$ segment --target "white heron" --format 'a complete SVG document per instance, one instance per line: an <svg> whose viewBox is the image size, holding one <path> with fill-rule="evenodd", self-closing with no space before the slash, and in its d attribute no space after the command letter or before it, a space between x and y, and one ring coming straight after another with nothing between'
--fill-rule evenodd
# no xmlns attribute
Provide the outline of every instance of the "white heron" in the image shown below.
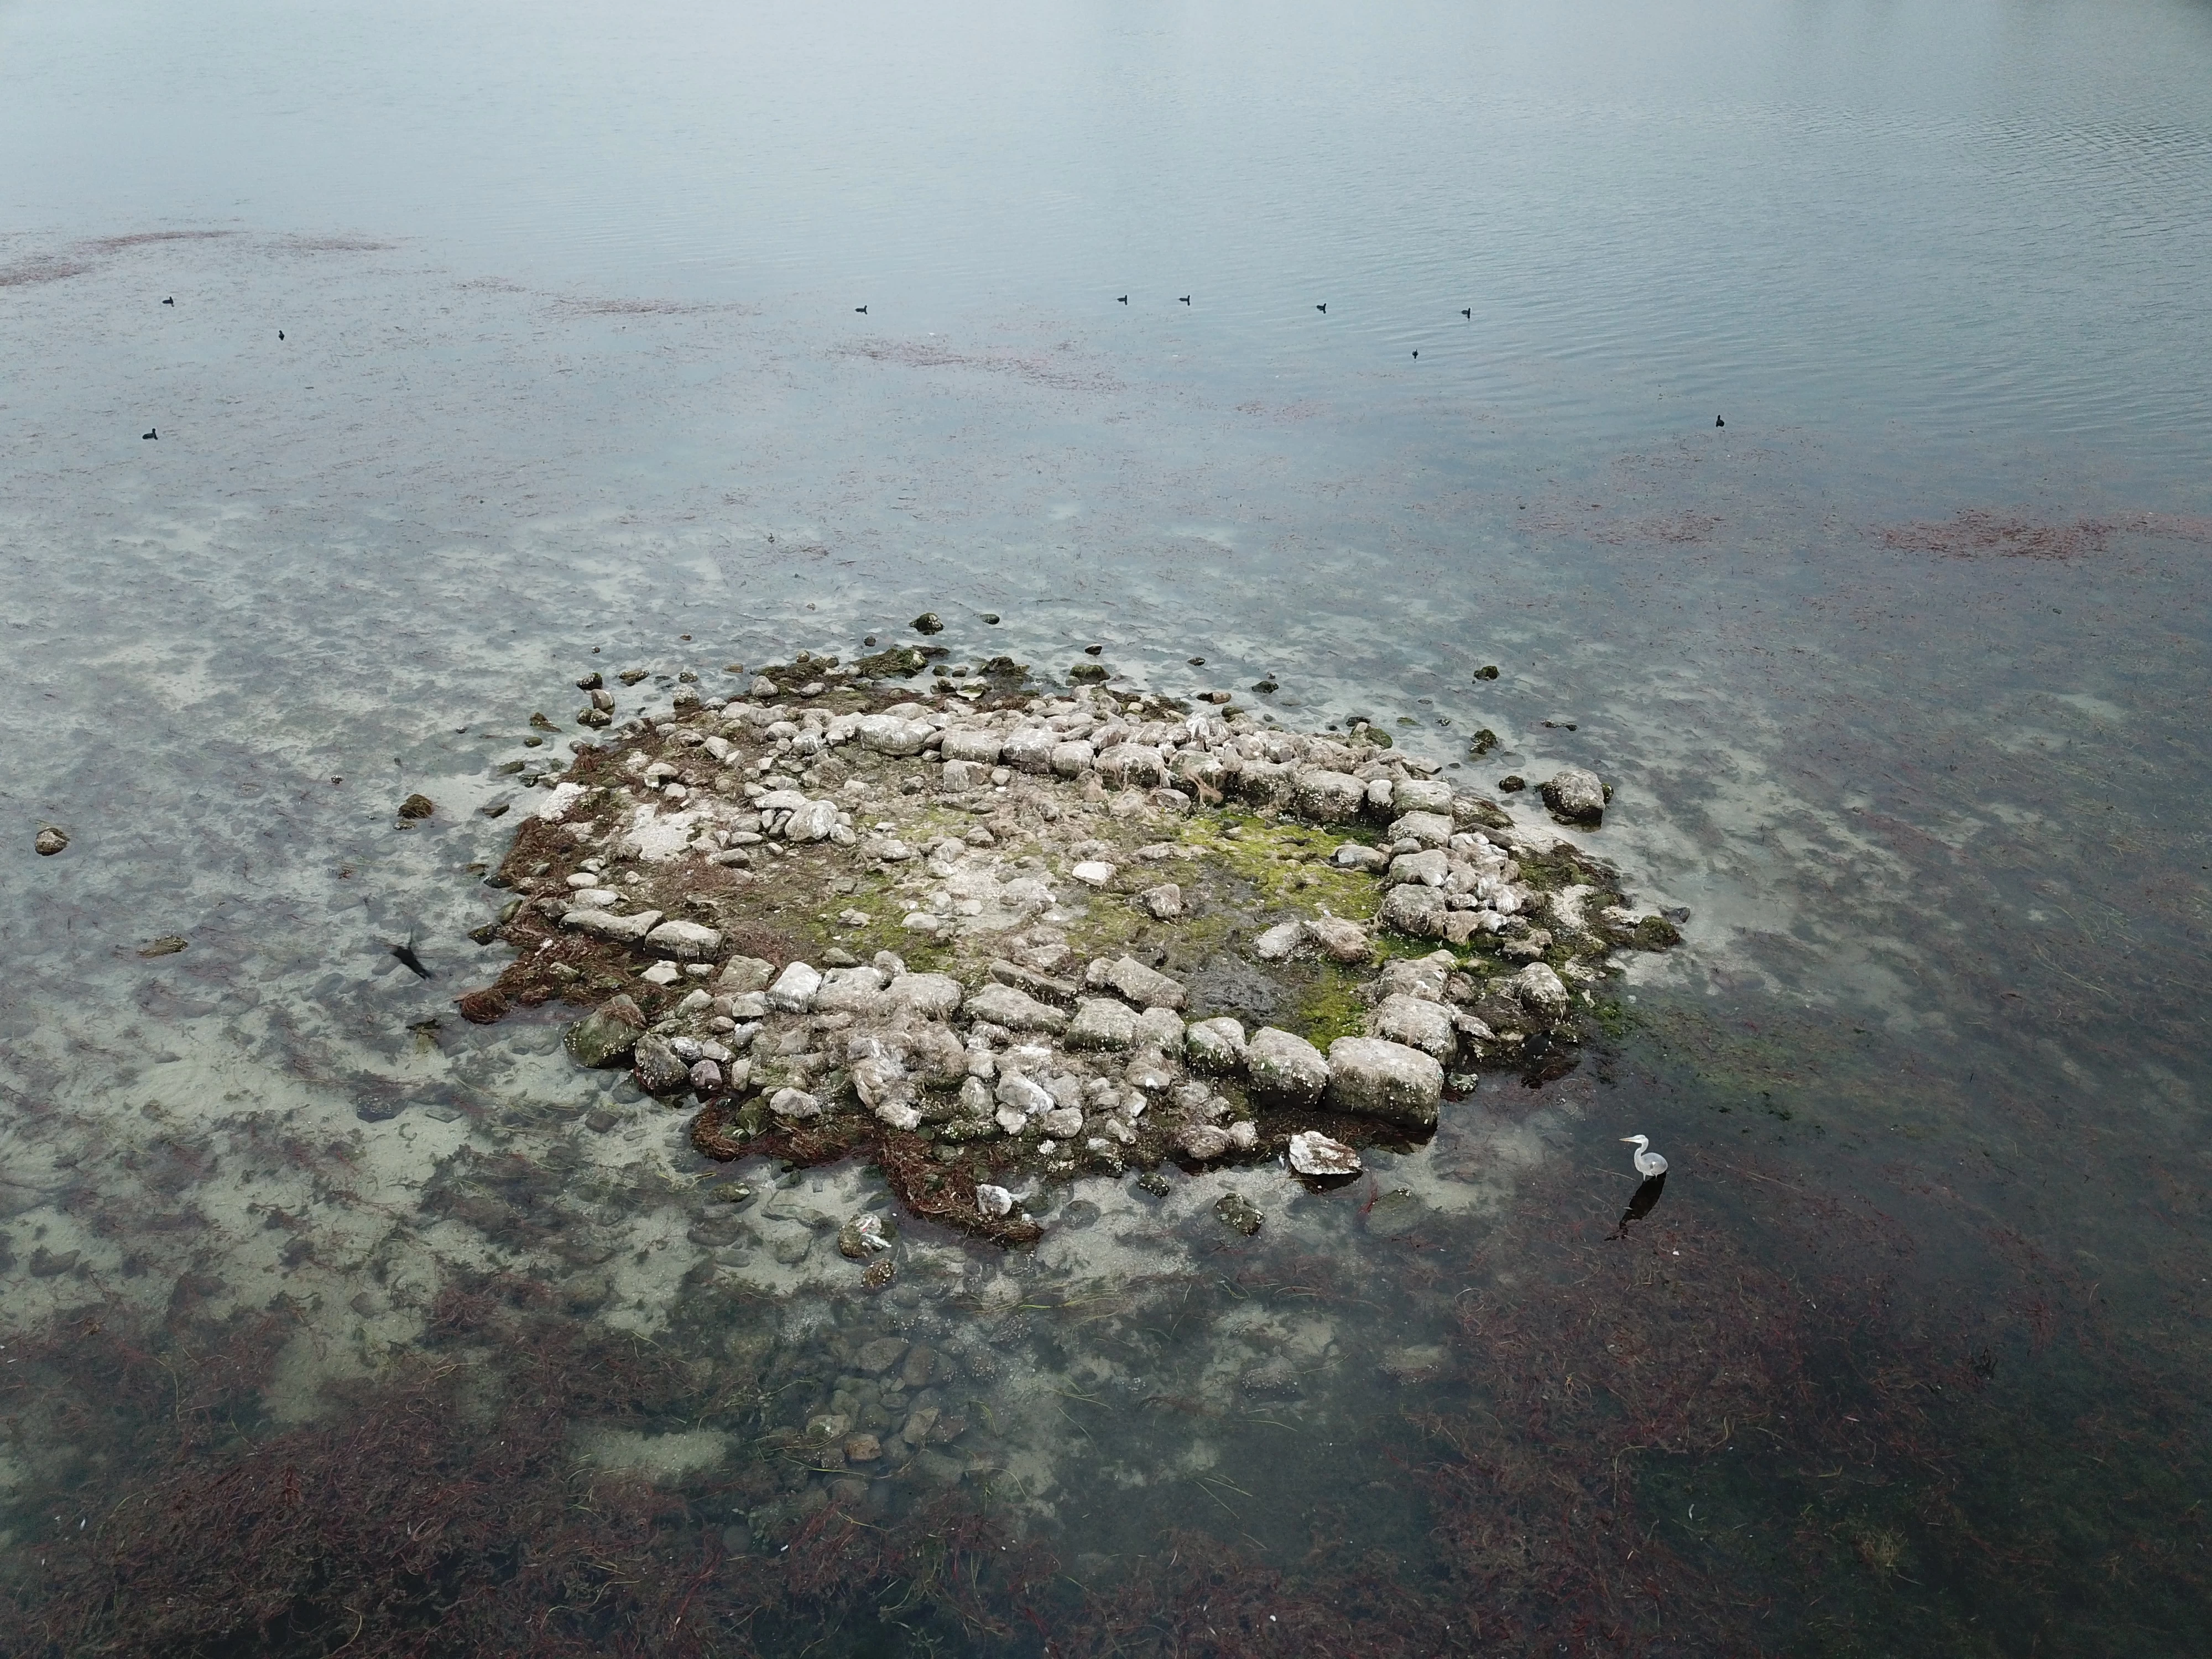
<svg viewBox="0 0 2212 1659"><path fill-rule="evenodd" d="M1649 1179L1663 1175L1668 1170L1667 1160L1661 1155L1649 1151L1650 1139L1642 1133L1621 1138L1624 1143L1633 1144L1637 1149L1633 1156L1634 1167L1639 1176Z"/></svg>

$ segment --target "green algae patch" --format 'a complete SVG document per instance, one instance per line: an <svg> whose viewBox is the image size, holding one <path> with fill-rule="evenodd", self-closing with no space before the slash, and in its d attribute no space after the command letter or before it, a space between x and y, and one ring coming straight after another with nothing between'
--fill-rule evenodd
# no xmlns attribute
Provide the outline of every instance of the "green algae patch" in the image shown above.
<svg viewBox="0 0 2212 1659"><path fill-rule="evenodd" d="M1359 871L1340 869L1327 862L1331 853L1347 838L1332 829L1232 811L1193 817L1182 828L1181 843L1199 849L1252 889L1255 912L1312 911L1325 908L1332 914L1363 922L1371 921L1380 904L1380 890L1373 878Z"/></svg>

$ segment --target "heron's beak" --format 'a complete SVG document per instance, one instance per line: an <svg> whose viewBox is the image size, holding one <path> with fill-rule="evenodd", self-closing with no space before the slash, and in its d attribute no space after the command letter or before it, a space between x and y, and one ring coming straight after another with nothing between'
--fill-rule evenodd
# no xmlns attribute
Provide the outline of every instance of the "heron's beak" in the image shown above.
<svg viewBox="0 0 2212 1659"><path fill-rule="evenodd" d="M1623 1144L1633 1142L1637 1138L1633 1136L1619 1138Z"/></svg>

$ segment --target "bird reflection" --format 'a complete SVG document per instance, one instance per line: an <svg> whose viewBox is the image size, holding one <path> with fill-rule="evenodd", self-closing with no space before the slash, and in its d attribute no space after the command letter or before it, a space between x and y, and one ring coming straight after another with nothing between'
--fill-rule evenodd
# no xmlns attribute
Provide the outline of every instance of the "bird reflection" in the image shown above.
<svg viewBox="0 0 2212 1659"><path fill-rule="evenodd" d="M1631 1224L1643 1219L1655 1208L1663 1190L1666 1176L1663 1171L1644 1181L1633 1194L1618 1224L1613 1237L1625 1237Z"/></svg>

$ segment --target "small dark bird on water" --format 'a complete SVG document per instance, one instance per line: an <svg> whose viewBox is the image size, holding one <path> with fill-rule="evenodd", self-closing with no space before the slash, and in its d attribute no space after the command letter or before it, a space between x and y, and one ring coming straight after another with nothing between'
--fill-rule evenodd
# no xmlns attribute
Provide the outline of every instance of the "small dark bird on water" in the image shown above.
<svg viewBox="0 0 2212 1659"><path fill-rule="evenodd" d="M1179 296L1180 302L1188 306L1193 302L1190 295Z"/></svg>
<svg viewBox="0 0 2212 1659"><path fill-rule="evenodd" d="M1316 305L1316 309L1319 312L1325 314L1328 309L1326 302Z"/></svg>
<svg viewBox="0 0 2212 1659"><path fill-rule="evenodd" d="M1129 297L1127 294L1118 297L1118 302L1126 305L1129 304Z"/></svg>
<svg viewBox="0 0 2212 1659"><path fill-rule="evenodd" d="M414 934L412 930L404 942L389 947L390 954L422 979L427 979L435 976L420 960L414 949Z"/></svg>
<svg viewBox="0 0 2212 1659"><path fill-rule="evenodd" d="M856 314L867 314L868 311L868 307L864 305L854 308Z"/></svg>
<svg viewBox="0 0 2212 1659"><path fill-rule="evenodd" d="M1417 348L1411 352L1413 358L1418 359L1419 353Z"/></svg>
<svg viewBox="0 0 2212 1659"><path fill-rule="evenodd" d="M1725 422L1723 418L1717 416L1715 424L1717 428L1721 428L1725 427Z"/></svg>
<svg viewBox="0 0 2212 1659"><path fill-rule="evenodd" d="M280 329L277 332L277 337L282 343L286 337L283 331Z"/></svg>
<svg viewBox="0 0 2212 1659"><path fill-rule="evenodd" d="M173 296L170 296L165 298L161 304L170 307L174 307L174 302Z"/></svg>
<svg viewBox="0 0 2212 1659"><path fill-rule="evenodd" d="M148 441L154 441L158 439L158 429L150 429L145 434L142 434L142 440Z"/></svg>
<svg viewBox="0 0 2212 1659"><path fill-rule="evenodd" d="M1463 318L1471 319L1472 312L1470 307L1462 309L1461 313Z"/></svg>

